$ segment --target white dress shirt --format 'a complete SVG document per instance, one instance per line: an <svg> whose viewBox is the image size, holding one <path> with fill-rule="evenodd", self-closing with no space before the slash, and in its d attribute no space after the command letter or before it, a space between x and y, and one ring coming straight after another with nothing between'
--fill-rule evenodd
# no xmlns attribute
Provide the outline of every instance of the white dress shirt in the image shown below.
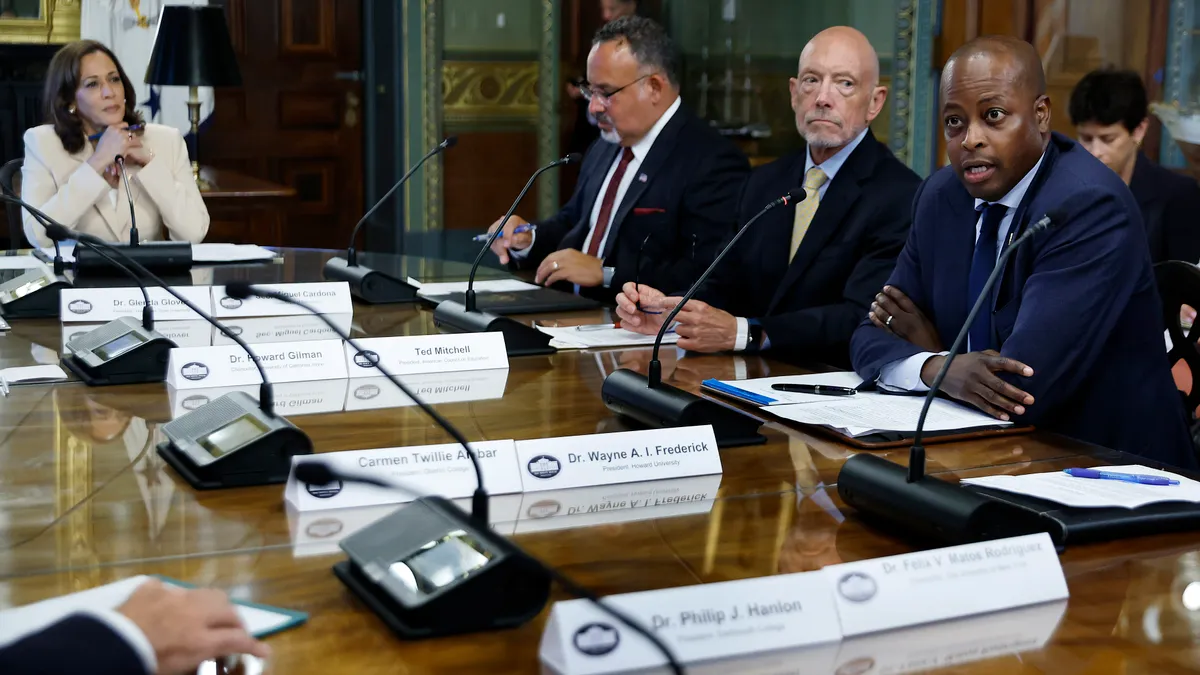
<svg viewBox="0 0 1200 675"><path fill-rule="evenodd" d="M921 380L921 371L926 361L933 356L949 354L944 351L937 354L930 352L922 352L907 358L890 363L882 367L877 383L882 388L896 391L927 392L929 387ZM1002 242L1006 245L1012 242L1006 242L1011 225L1016 212L1033 181L1044 159L1044 153L1033 168L1002 198L997 203L1008 207L998 227L996 257L998 258L1003 249ZM989 203L984 200L975 199L975 210L980 213L975 226L975 239L978 240L982 222L982 214L984 207ZM973 350L968 337L967 351Z"/></svg>
<svg viewBox="0 0 1200 675"><path fill-rule="evenodd" d="M657 138L681 106L681 98L677 97L643 138L630 147L633 155L618 186L610 218L615 218L625 195ZM604 198L621 158L622 152L618 152L610 166L598 193L589 216L589 231L581 247L582 252L588 250L595 232L598 217L602 207ZM511 252L514 257L521 258L527 256L532 247L538 232L534 229L529 247ZM610 223L605 229L598 250L603 254L612 227ZM604 286L609 287L613 276L613 267L604 267Z"/></svg>
<svg viewBox="0 0 1200 675"><path fill-rule="evenodd" d="M805 174L814 167L822 170L828 178L818 189L818 200L823 199L829 186L838 172L869 131L869 127L863 129L857 136L821 164L816 164L811 156L811 147L806 151ZM737 335L735 343L735 351L742 351L747 348L749 339L749 330L748 317L737 317ZM767 336L761 349L769 348L769 336Z"/></svg>

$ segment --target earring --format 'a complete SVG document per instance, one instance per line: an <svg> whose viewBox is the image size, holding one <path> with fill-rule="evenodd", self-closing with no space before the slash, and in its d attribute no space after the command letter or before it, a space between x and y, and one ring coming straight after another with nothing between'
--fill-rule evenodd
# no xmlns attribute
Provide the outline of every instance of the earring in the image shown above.
<svg viewBox="0 0 1200 675"><path fill-rule="evenodd" d="M68 112L71 114L75 114L76 110L76 106L72 104L68 108Z"/></svg>

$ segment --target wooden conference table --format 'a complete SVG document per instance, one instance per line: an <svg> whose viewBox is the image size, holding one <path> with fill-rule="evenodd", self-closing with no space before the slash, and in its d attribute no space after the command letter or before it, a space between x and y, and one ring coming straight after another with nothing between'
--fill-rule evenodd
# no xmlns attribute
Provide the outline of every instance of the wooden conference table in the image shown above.
<svg viewBox="0 0 1200 675"><path fill-rule="evenodd" d="M538 673L538 644L547 614L516 630L408 643L397 640L329 571L343 556L332 542L354 514L331 512L328 518L300 523L286 510L279 486L210 492L195 492L154 454L159 426L171 417L164 384L95 389L71 382L52 386L19 386L0 405L0 608L20 605L142 574L160 574L199 585L222 588L237 598L308 612L308 624L270 637L274 673ZM602 595L820 569L829 564L908 552L910 543L861 522L836 494L837 471L852 448L769 420L766 445L721 451L724 473L718 484L679 486L679 495L710 494L677 514L650 518L619 508L585 517L553 514L553 504L521 502L514 538L521 547ZM913 672L1103 674L1183 673L1200 671L1200 538L1188 533L1072 548L1061 557L1071 593L1070 602L1019 615L937 625L861 646L854 661L815 668L804 653L776 655L777 672L911 672L869 667L903 651ZM602 377L619 366L644 368L648 350L580 352L512 359L502 398L437 406L471 440L568 436L623 429L599 400ZM1114 453L1045 433L929 446L929 470L945 479L1127 461ZM317 452L448 442L447 438L413 407L290 416L313 439ZM668 348L663 377L695 391L703 378L786 374L799 369L754 356L677 356ZM220 283L233 277L255 281L316 281L328 252L291 250L273 264L193 270L196 283ZM63 340L58 320L19 321L0 340L0 367L52 361ZM357 306L352 320L356 337L434 333L431 310L414 305ZM463 278L465 265L432 260L387 258L393 270L427 280ZM608 319L602 310L529 320L587 323ZM887 458L905 464L905 451L887 451Z"/></svg>

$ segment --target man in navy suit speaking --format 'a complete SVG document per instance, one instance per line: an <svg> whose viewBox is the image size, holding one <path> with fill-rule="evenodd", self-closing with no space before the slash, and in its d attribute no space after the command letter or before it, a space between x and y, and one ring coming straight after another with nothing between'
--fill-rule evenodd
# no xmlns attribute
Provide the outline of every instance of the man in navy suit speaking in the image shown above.
<svg viewBox="0 0 1200 675"><path fill-rule="evenodd" d="M1004 247L1049 211L1061 210L1066 218L1015 252L968 334L967 352L955 359L942 386L946 394L996 416L1184 467L1196 466L1184 420L1184 411L1166 364L1160 304L1138 206L1119 177L1070 139L1050 132L1051 109L1040 59L1031 45L1011 37L982 37L963 46L948 60L941 79L941 119L951 165L924 181L914 201L912 230L891 277L851 340L851 358L857 373L884 389L925 392L945 360L945 355Z"/></svg>

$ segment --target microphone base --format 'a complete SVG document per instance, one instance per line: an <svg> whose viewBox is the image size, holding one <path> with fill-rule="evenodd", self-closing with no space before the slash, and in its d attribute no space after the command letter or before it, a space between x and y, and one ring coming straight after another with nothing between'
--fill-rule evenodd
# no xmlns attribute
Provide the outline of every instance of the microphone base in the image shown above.
<svg viewBox="0 0 1200 675"><path fill-rule="evenodd" d="M524 356L552 354L558 350L550 345L551 336L540 331L535 328L512 319L481 311L467 311L462 304L447 300L438 304L434 312L434 323L445 333L458 333L498 332L503 333L508 356Z"/></svg>
<svg viewBox="0 0 1200 675"><path fill-rule="evenodd" d="M345 258L335 257L326 262L323 272L324 279L335 281L347 281L353 297L367 304L391 304L417 302L417 288L395 277L361 265L350 265Z"/></svg>
<svg viewBox="0 0 1200 675"><path fill-rule="evenodd" d="M72 288L71 282L64 277L56 274L49 283L28 294L5 303L0 301L0 315L7 319L36 318L45 318L58 317L61 311L60 300L60 291L64 288ZM19 281L20 277L0 286L0 292L14 282Z"/></svg>
<svg viewBox="0 0 1200 675"><path fill-rule="evenodd" d="M113 245L114 249L134 260L156 274L186 273L191 269L193 262L192 245L188 242L155 242L136 246L122 245ZM115 276L124 274L121 270L87 247L77 246L74 253L75 257L74 267L77 273L92 276ZM125 259L105 249L101 249L106 253L124 263Z"/></svg>
<svg viewBox="0 0 1200 675"><path fill-rule="evenodd" d="M908 482L906 468L875 455L860 452L846 460L837 478L838 496L865 519L886 526L889 531L900 530L916 541L940 545L958 545L1048 531L1056 545L1061 545L1063 534L1053 521L1011 504L989 498L976 491L927 476L915 482Z"/></svg>
<svg viewBox="0 0 1200 675"><path fill-rule="evenodd" d="M628 369L619 369L606 377L602 387L602 397L606 406L612 411L650 428L682 427L711 424L719 447L736 447L764 443L767 438L757 432L763 422L740 411L666 384L650 388L646 376Z"/></svg>
<svg viewBox="0 0 1200 675"><path fill-rule="evenodd" d="M174 342L160 336L159 338L146 343L131 351L97 367L91 367L72 353L60 358L61 365L90 387L163 382L166 376L170 350L176 347Z"/></svg>
<svg viewBox="0 0 1200 675"><path fill-rule="evenodd" d="M461 509L441 497L424 497L408 504L390 515L343 540L341 546L352 558L332 566L335 576L401 639L413 640L513 628L524 624L538 616L549 599L551 580L547 572L535 564L513 544L487 527L478 525ZM398 595L387 587L387 579L373 580L363 572L356 560L401 561L414 557L427 547L443 546L454 531L465 531L470 548L489 553L489 562L428 593Z"/></svg>
<svg viewBox="0 0 1200 675"><path fill-rule="evenodd" d="M292 455L312 454L312 442L299 428L290 427L273 432L224 460L205 467L199 467L167 440L156 446L157 453L181 477L194 489L207 490L285 484L290 474Z"/></svg>

